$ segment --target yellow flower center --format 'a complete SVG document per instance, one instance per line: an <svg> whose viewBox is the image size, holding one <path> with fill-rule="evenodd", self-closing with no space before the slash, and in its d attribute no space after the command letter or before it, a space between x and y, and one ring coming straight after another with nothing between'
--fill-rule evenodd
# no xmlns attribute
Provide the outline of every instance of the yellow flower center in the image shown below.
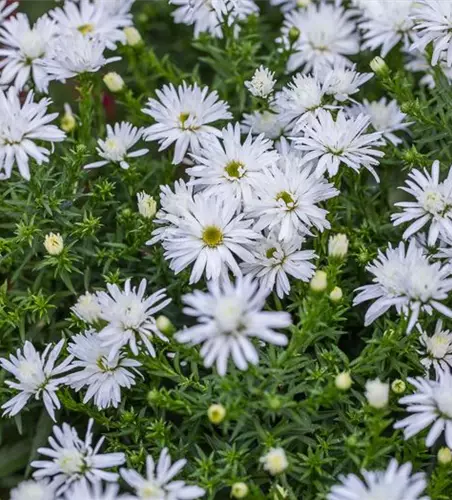
<svg viewBox="0 0 452 500"><path fill-rule="evenodd" d="M281 191L283 192L279 192L276 196L276 201L280 201L281 200L285 203L288 208L293 209L295 205L295 203L293 197L286 191Z"/></svg>
<svg viewBox="0 0 452 500"><path fill-rule="evenodd" d="M227 173L229 177L236 178L242 178L245 172L244 168L244 164L242 162L234 160L228 163L225 168L225 172Z"/></svg>
<svg viewBox="0 0 452 500"><path fill-rule="evenodd" d="M94 26L95 25L87 23L89 24L86 24L78 26L78 31L84 35L91 33L94 31Z"/></svg>
<svg viewBox="0 0 452 500"><path fill-rule="evenodd" d="M216 226L207 226L203 231L202 235L202 239L205 244L211 248L214 248L222 244L223 240L223 234L220 228Z"/></svg>
<svg viewBox="0 0 452 500"><path fill-rule="evenodd" d="M273 248L269 248L266 252L266 257L269 258L269 259L273 257L277 250L275 247L271 247Z"/></svg>

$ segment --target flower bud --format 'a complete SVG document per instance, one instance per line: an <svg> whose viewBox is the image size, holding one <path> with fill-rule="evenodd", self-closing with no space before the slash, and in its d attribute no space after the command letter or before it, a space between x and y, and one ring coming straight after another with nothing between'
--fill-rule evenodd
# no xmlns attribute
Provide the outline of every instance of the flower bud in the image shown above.
<svg viewBox="0 0 452 500"><path fill-rule="evenodd" d="M341 372L336 376L335 381L335 385L337 389L344 391L349 390L353 382L349 372Z"/></svg>
<svg viewBox="0 0 452 500"><path fill-rule="evenodd" d="M299 39L300 35L300 31L297 27L293 26L289 29L288 36L290 43L294 43Z"/></svg>
<svg viewBox="0 0 452 500"><path fill-rule="evenodd" d="M156 318L156 325L160 332L161 332L167 335L173 333L175 329L174 330L174 326L167 316L161 315Z"/></svg>
<svg viewBox="0 0 452 500"><path fill-rule="evenodd" d="M381 409L387 406L389 399L389 384L381 382L378 378L371 381L367 381L365 385L366 393L366 397L369 405L377 409Z"/></svg>
<svg viewBox="0 0 452 500"><path fill-rule="evenodd" d="M377 56L372 59L370 63L370 67L375 74L380 75L380 76L388 73L389 69L384 59L378 56Z"/></svg>
<svg viewBox="0 0 452 500"><path fill-rule="evenodd" d="M70 106L66 103L64 107L65 112L61 119L60 125L62 130L68 133L72 131L76 126L76 120L72 112L72 110Z"/></svg>
<svg viewBox="0 0 452 500"><path fill-rule="evenodd" d="M452 460L452 454L451 450L447 447L443 447L439 449L437 456L438 462L443 465L449 464Z"/></svg>
<svg viewBox="0 0 452 500"><path fill-rule="evenodd" d="M112 92L115 93L119 92L123 90L125 86L125 82L119 74L115 72L109 72L104 76L103 80L108 89Z"/></svg>
<svg viewBox="0 0 452 500"><path fill-rule="evenodd" d="M405 392L406 388L406 385L404 381L399 379L397 379L392 382L391 387L392 391L397 394L401 394Z"/></svg>
<svg viewBox="0 0 452 500"><path fill-rule="evenodd" d="M138 210L140 214L145 218L150 219L154 218L157 211L157 204L153 197L147 194L147 193L143 191L138 193L137 194Z"/></svg>
<svg viewBox="0 0 452 500"><path fill-rule="evenodd" d="M346 255L348 251L349 241L345 234L339 233L329 238L328 247L328 255L334 258L343 259Z"/></svg>
<svg viewBox="0 0 452 500"><path fill-rule="evenodd" d="M216 424L216 425L221 423L224 419L226 415L226 410L224 406L220 404L212 404L208 409L207 414L209 419L211 423Z"/></svg>
<svg viewBox="0 0 452 500"><path fill-rule="evenodd" d="M142 39L141 35L135 27L131 26L123 29L126 39L128 45L133 47L141 44L142 43Z"/></svg>
<svg viewBox="0 0 452 500"><path fill-rule="evenodd" d="M332 288L334 289L330 292L329 296L330 300L334 302L339 302L343 297L343 293L341 288L336 286L336 287Z"/></svg>
<svg viewBox="0 0 452 500"><path fill-rule="evenodd" d="M279 447L280 448L271 448L268 453L260 458L260 462L263 464L263 468L268 471L272 475L276 475L281 473L286 470L289 464L284 449Z"/></svg>
<svg viewBox="0 0 452 500"><path fill-rule="evenodd" d="M249 493L249 489L245 482L237 482L232 485L231 494L232 498L240 499L245 498L248 494Z"/></svg>
<svg viewBox="0 0 452 500"><path fill-rule="evenodd" d="M319 270L317 271L316 271L310 283L311 290L315 292L321 292L326 290L327 286L327 276L326 272Z"/></svg>
<svg viewBox="0 0 452 500"><path fill-rule="evenodd" d="M44 242L44 246L47 252L51 255L59 255L63 251L64 245L63 239L59 233L55 234L54 233L50 233L45 236Z"/></svg>

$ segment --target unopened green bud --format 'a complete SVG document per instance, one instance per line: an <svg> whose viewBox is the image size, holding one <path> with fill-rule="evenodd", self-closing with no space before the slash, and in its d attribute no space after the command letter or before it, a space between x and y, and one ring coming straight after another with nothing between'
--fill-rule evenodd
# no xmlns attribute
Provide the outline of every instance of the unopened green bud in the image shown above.
<svg viewBox="0 0 452 500"><path fill-rule="evenodd" d="M288 36L290 43L294 43L299 39L300 35L300 31L297 27L293 26L289 29Z"/></svg>

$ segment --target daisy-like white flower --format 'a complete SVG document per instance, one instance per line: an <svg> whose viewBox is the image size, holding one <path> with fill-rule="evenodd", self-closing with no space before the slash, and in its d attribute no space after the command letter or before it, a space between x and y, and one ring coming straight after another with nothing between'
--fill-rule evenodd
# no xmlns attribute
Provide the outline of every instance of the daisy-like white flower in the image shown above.
<svg viewBox="0 0 452 500"><path fill-rule="evenodd" d="M304 161L316 160L316 173L320 176L327 171L329 176L336 175L341 164L358 172L363 167L369 170L378 181L378 176L374 168L385 153L375 148L382 145L381 134L376 132L369 134L365 132L370 122L369 116L359 115L355 118L348 118L344 112L340 110L335 120L328 110L319 110L315 117L311 116L306 122L303 129L305 135L293 138L295 147L305 153Z"/></svg>
<svg viewBox="0 0 452 500"><path fill-rule="evenodd" d="M0 24L4 24L2 23L15 11L19 4L19 2L8 2L8 0L0 0Z"/></svg>
<svg viewBox="0 0 452 500"><path fill-rule="evenodd" d="M64 141L65 135L57 126L49 124L58 116L58 113L47 114L47 108L52 103L50 99L43 98L38 103L34 102L34 94L30 91L22 104L15 89L11 86L6 93L0 90L0 180L7 179L11 176L13 166L16 164L22 177L28 180L30 179L29 158L33 158L38 164L47 163L50 151L42 146L36 145L34 141L38 140L52 143Z"/></svg>
<svg viewBox="0 0 452 500"><path fill-rule="evenodd" d="M100 319L101 309L98 299L96 295L88 292L78 297L77 302L71 309L74 314L83 321L89 324L94 323Z"/></svg>
<svg viewBox="0 0 452 500"><path fill-rule="evenodd" d="M279 241L274 234L270 233L267 237L264 237L256 242L251 249L253 259L251 262L242 264L243 273L259 280L259 285L270 293L275 287L278 297L282 298L290 292L290 288L289 276L307 282L314 275L315 265L310 261L317 257L313 250L301 250L303 238L296 236L287 241Z"/></svg>
<svg viewBox="0 0 452 500"><path fill-rule="evenodd" d="M412 17L415 23L413 28L416 32L416 38L411 47L411 50L417 49L424 51L429 43L433 42L432 65L436 65L440 60L444 58L448 67L452 67L452 33L450 28L452 23L452 3L448 1L438 0L417 0L413 8L413 13Z"/></svg>
<svg viewBox="0 0 452 500"><path fill-rule="evenodd" d="M10 500L53 500L55 497L55 489L49 482L44 480L42 481L27 480L22 482L15 488L10 492Z"/></svg>
<svg viewBox="0 0 452 500"><path fill-rule="evenodd" d="M119 495L119 486L116 484L108 484L104 487L101 481L97 481L92 484L85 482L81 482L75 483L71 489L65 492L63 499L66 500L131 500L131 497L126 495ZM41 500L51 500L50 497L46 499Z"/></svg>
<svg viewBox="0 0 452 500"><path fill-rule="evenodd" d="M432 336L429 336L418 324L418 329L421 335L420 335L419 339L423 347L421 352L425 357L421 361L421 362L428 372L432 366L436 372L451 370L452 366L452 332L444 329L442 320L437 320L434 332Z"/></svg>
<svg viewBox="0 0 452 500"><path fill-rule="evenodd" d="M235 275L241 274L236 258L247 261L252 257L247 247L260 235L250 228L253 220L243 220L244 214L237 214L238 204L237 200L230 200L220 199L215 195L208 196L203 193L198 193L194 198L192 205L181 218L170 217L170 224L163 233L163 239L162 244L165 250L165 258L170 260L170 267L177 274L193 263L193 267L190 278L190 284L199 281L204 273L207 280L219 278L227 274L229 270ZM152 233L157 236L161 237L161 233Z"/></svg>
<svg viewBox="0 0 452 500"><path fill-rule="evenodd" d="M126 122L116 123L113 127L107 124L107 136L106 140L99 139L97 148L96 149L100 157L104 158L104 160L88 164L83 168L88 169L101 167L110 163L117 163L123 169L128 169L130 165L127 161L130 158L135 158L147 154L149 150L145 148L130 152L128 151L142 138L143 130L136 127Z"/></svg>
<svg viewBox="0 0 452 500"><path fill-rule="evenodd" d="M256 219L255 231L261 231L265 229L274 230L280 240L290 241L297 235L312 234L310 228L314 227L321 231L331 226L326 218L328 212L318 206L319 203L338 195L339 191L322 177L317 176L315 170L308 164L303 164L303 158L293 151L281 156L277 165L272 166L255 178L254 186L255 195L245 208L247 215Z"/></svg>
<svg viewBox="0 0 452 500"><path fill-rule="evenodd" d="M137 500L191 500L204 496L205 492L202 488L192 485L188 485L182 480L173 481L173 479L183 468L188 462L184 459L179 460L172 464L168 449L164 448L161 452L157 464L156 464L151 456L147 456L146 461L146 477L143 477L134 470L126 469L121 469L120 472L123 479L127 483L134 489Z"/></svg>
<svg viewBox="0 0 452 500"><path fill-rule="evenodd" d="M42 65L36 63L39 59L45 57L56 35L56 26L47 15L41 16L31 28L27 15L20 13L5 22L0 28L0 42L2 46L0 53L1 58L0 65L1 70L0 85L8 85L13 84L19 91L23 88L31 76L38 91L47 93L48 87L48 80L47 73Z"/></svg>
<svg viewBox="0 0 452 500"><path fill-rule="evenodd" d="M46 460L35 460L30 465L37 470L33 474L34 479L50 478L52 486L56 489L59 495L65 492L69 487L75 483L87 481L94 484L100 480L104 480L108 482L116 482L120 476L116 473L104 470L121 465L126 461L123 453L112 453L100 454L99 452L104 440L103 436L93 448L92 420L90 418L84 440L80 439L75 428L63 423L61 427L53 426L53 436L49 437L49 448L38 448L38 453L50 458Z"/></svg>
<svg viewBox="0 0 452 500"><path fill-rule="evenodd" d="M354 474L339 477L340 483L332 487L330 492L327 496L327 500L374 500L378 499L393 500L429 500L429 497L424 495L427 484L425 474L421 473L411 474L412 470L412 466L409 462L400 466L396 460L392 458L386 470L382 471L373 471L361 470L362 478Z"/></svg>
<svg viewBox="0 0 452 500"><path fill-rule="evenodd" d="M291 319L289 314L285 312L262 311L269 290L259 286L258 281L253 282L250 276L237 278L235 285L227 279L223 280L215 280L208 283L208 293L196 290L191 294L184 296L183 300L187 307L183 310L185 314L198 318L199 324L178 332L175 337L180 343L188 343L192 345L203 344L200 353L204 360L204 365L209 369L215 362L218 373L222 376L226 374L229 357L240 370L246 370L249 364L257 365L258 361L258 352L250 339L256 338L271 344L282 346L287 344L287 337L275 330L291 326Z"/></svg>
<svg viewBox="0 0 452 500"><path fill-rule="evenodd" d="M409 42L409 37L413 24L412 16L415 0L392 1L393 0L373 0L362 3L363 13L363 21L359 26L364 32L364 42L361 48L366 49L374 50L381 47L381 57L385 57L393 47L402 41L406 47Z"/></svg>
<svg viewBox="0 0 452 500"><path fill-rule="evenodd" d="M83 400L87 404L92 398L98 409L104 409L112 406L116 409L121 400L121 388L131 388L135 383L135 376L136 368L142 365L138 361L126 358L123 354L117 353L113 358L109 360L110 348L104 345L100 336L94 330L73 336L68 346L68 351L74 358L69 368L76 370L67 376L66 384L78 391L84 387L88 388Z"/></svg>
<svg viewBox="0 0 452 500"><path fill-rule="evenodd" d="M411 171L404 187L400 188L414 197L416 201L399 202L394 205L403 208L403 212L392 214L391 218L395 226L409 222L410 224L403 234L403 238L407 239L429 224L429 230L426 244L431 247L437 242L438 238L449 242L452 238L452 168L450 169L447 178L441 183L439 179L440 173L440 166L439 161L434 161L431 175L425 168L423 172L416 169Z"/></svg>
<svg viewBox="0 0 452 500"><path fill-rule="evenodd" d="M216 91L209 92L208 87L199 88L196 84L190 87L185 82L176 89L173 85L166 85L160 90L155 91L159 100L149 99L146 106L143 110L145 114L149 115L157 122L144 130L145 139L149 141L157 141L160 145L160 151L167 148L175 142L174 164L181 163L189 147L192 153L196 154L199 150L200 145L211 141L214 136L220 136L221 132L210 124L216 121L232 118L228 104L219 99Z"/></svg>
<svg viewBox="0 0 452 500"><path fill-rule="evenodd" d="M293 26L299 30L300 36L294 45L295 53L290 56L287 66L288 71L293 71L301 67L306 74L317 66L327 63L331 65L338 60L348 61L347 56L359 53L359 38L357 33L356 24L352 17L356 14L352 9L347 10L340 6L321 1L318 5L313 3L304 8L290 11L285 18L282 31L283 41L288 44L288 33Z"/></svg>
<svg viewBox="0 0 452 500"><path fill-rule="evenodd" d="M381 133L383 139L387 140L396 146L403 141L393 132L406 130L413 122L405 122L406 114L401 111L395 100L388 102L384 96L378 101L369 102L366 98L361 103L348 111L353 116L357 116L360 114L368 115L370 119L370 124L375 131Z"/></svg>
<svg viewBox="0 0 452 500"><path fill-rule="evenodd" d="M368 310L365 317L365 326L369 325L393 306L395 307L399 315L409 316L407 331L410 332L416 323L421 311L431 314L433 310L452 318L452 310L445 306L441 301L445 300L452 289L452 270L448 264L444 265L438 262L432 263L424 253L423 249L417 245L415 240L411 240L407 248L402 241L396 249L390 245L384 254L380 250L378 256L366 269L374 275L373 284L362 286L356 290L360 292L355 298L353 306L369 300L377 299Z"/></svg>
<svg viewBox="0 0 452 500"><path fill-rule="evenodd" d="M193 186L202 187L207 195L214 194L225 200L236 199L248 203L252 198L254 180L257 174L277 161L279 154L272 149L273 143L262 135L254 138L249 133L242 145L240 125L236 123L234 127L231 123L223 130L221 140L214 137L204 145L197 155L193 155L195 166L186 170L194 178L190 182Z"/></svg>
<svg viewBox="0 0 452 500"><path fill-rule="evenodd" d="M70 370L71 357L66 358L61 364L55 365L64 344L63 338L54 348L50 343L40 355L31 342L26 341L22 350L18 349L15 355L11 354L9 360L5 358L0 358L0 366L14 376L16 380L7 380L6 385L20 392L2 406L6 415L13 416L19 413L26 405L31 397L42 400L50 417L55 421L55 408L59 409L61 405L56 394L60 385L65 383L65 377L57 377Z"/></svg>
<svg viewBox="0 0 452 500"><path fill-rule="evenodd" d="M265 137L271 139L277 139L281 137L288 128L288 121L284 115L275 110L267 110L263 111L255 111L249 114L244 113L241 125L242 131L244 133L249 133L256 135L264 134Z"/></svg>
<svg viewBox="0 0 452 500"><path fill-rule="evenodd" d="M396 422L394 428L399 429L403 429L405 439L408 439L425 429L431 426L430 430L426 438L425 443L427 447L432 447L443 432L447 446L452 447L452 373L448 370L439 372L437 380L430 380L422 377L410 378L406 379L416 388L414 394L406 396L400 399L399 403L407 406L406 411L411 415L400 421Z"/></svg>
<svg viewBox="0 0 452 500"><path fill-rule="evenodd" d="M253 96L258 97L267 98L273 91L274 85L276 84L276 80L274 78L274 72L272 72L267 68L262 65L258 68L257 68L251 80L245 82L245 86Z"/></svg>
<svg viewBox="0 0 452 500"><path fill-rule="evenodd" d="M316 78L322 82L322 87L325 94L334 96L335 99L341 102L348 100L353 95L359 91L361 86L370 79L372 78L373 74L371 73L360 73L356 71L356 66L354 65L347 64L342 60L338 60L332 66L326 65L319 67L316 73Z"/></svg>
<svg viewBox="0 0 452 500"><path fill-rule="evenodd" d="M105 58L104 53L106 47L103 39L98 36L85 36L78 32L69 34L61 35L55 38L45 57L39 60L39 63L47 73L49 80L56 80L64 82L68 79L86 72L93 73L97 72L100 68L112 62L122 59L116 56L115 57Z"/></svg>
<svg viewBox="0 0 452 500"><path fill-rule="evenodd" d="M163 341L169 341L157 328L154 315L170 303L171 299L165 297L165 289L161 289L147 297L145 296L147 281L142 279L138 288L132 287L130 278L125 283L123 291L116 284L107 284L108 292L98 292L97 296L101 309L100 318L109 323L98 333L104 345L110 349L108 360L112 363L122 347L128 344L133 354L138 355L139 351L138 345L142 343L153 358L157 355L151 340L155 335Z"/></svg>
<svg viewBox="0 0 452 500"><path fill-rule="evenodd" d="M115 50L117 42L126 43L126 37L124 33L123 28L132 24L132 19L130 14L117 9L108 8L108 2L104 1L80 0L77 2L66 0L63 6L52 10L48 13L57 25L58 29L62 36L78 33L83 35L96 36L103 40L106 47Z"/></svg>
<svg viewBox="0 0 452 500"><path fill-rule="evenodd" d="M313 113L324 106L324 100L325 92L322 85L316 77L309 75L304 75L299 73L293 77L292 81L277 94L275 100L275 105L279 113L290 121L301 120Z"/></svg>

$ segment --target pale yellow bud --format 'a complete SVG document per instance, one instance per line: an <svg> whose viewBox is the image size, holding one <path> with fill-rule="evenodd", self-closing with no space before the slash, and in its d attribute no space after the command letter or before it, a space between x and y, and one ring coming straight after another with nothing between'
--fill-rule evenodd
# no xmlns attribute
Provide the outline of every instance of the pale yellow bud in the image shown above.
<svg viewBox="0 0 452 500"><path fill-rule="evenodd" d="M443 465L449 464L452 460L452 454L451 450L447 447L443 447L439 449L437 456L438 462Z"/></svg>
<svg viewBox="0 0 452 500"><path fill-rule="evenodd" d="M72 111L71 107L67 104L65 104L64 107L65 112L61 119L60 125L62 130L68 133L72 131L76 126L76 120L72 112Z"/></svg>
<svg viewBox="0 0 452 500"><path fill-rule="evenodd" d="M142 43L142 38L139 32L135 27L131 26L132 27L127 27L123 30L126 37L127 43L130 46L136 46Z"/></svg>
<svg viewBox="0 0 452 500"><path fill-rule="evenodd" d="M329 238L328 247L328 254L330 257L337 258L341 259L345 257L348 251L349 242L348 238L345 234L339 233Z"/></svg>
<svg viewBox="0 0 452 500"><path fill-rule="evenodd" d="M388 72L388 67L384 59L378 56L377 56L372 59L370 63L370 67L374 73L379 74L379 75L384 74Z"/></svg>
<svg viewBox="0 0 452 500"><path fill-rule="evenodd" d="M389 399L389 384L381 382L378 378L374 380L367 381L365 385L366 391L366 397L369 405L377 409L381 409L387 406Z"/></svg>
<svg viewBox="0 0 452 500"><path fill-rule="evenodd" d="M138 193L137 192L138 209L139 213L145 218L152 219L155 215L157 211L157 204L153 197L147 194L147 193L143 191Z"/></svg>
<svg viewBox="0 0 452 500"><path fill-rule="evenodd" d="M240 499L244 498L248 495L249 491L249 489L245 482L237 482L232 485L231 492L231 496L235 498Z"/></svg>
<svg viewBox="0 0 452 500"><path fill-rule="evenodd" d="M162 315L161 315L156 318L156 325L159 330L163 333L165 334L169 334L173 332L174 331L174 327L171 321L166 316Z"/></svg>
<svg viewBox="0 0 452 500"><path fill-rule="evenodd" d="M125 86L125 82L119 74L115 72L109 72L104 76L103 80L105 84L110 91L114 93L119 92L123 90Z"/></svg>
<svg viewBox="0 0 452 500"><path fill-rule="evenodd" d="M327 276L326 272L320 270L316 271L316 272L311 280L310 285L311 289L315 292L321 292L326 290L327 286Z"/></svg>
<svg viewBox="0 0 452 500"><path fill-rule="evenodd" d="M336 302L340 301L343 297L343 293L341 288L336 286L336 288L335 286L331 292L330 291L329 298L332 300L330 301Z"/></svg>
<svg viewBox="0 0 452 500"><path fill-rule="evenodd" d="M263 463L263 468L268 471L272 475L276 475L282 473L289 466L286 454L283 448L271 448L268 453L260 458L260 462Z"/></svg>
<svg viewBox="0 0 452 500"><path fill-rule="evenodd" d="M64 245L63 239L59 233L55 234L54 233L50 233L45 236L44 242L44 246L47 252L51 255L59 255L63 251Z"/></svg>
<svg viewBox="0 0 452 500"><path fill-rule="evenodd" d="M344 391L349 390L353 382L349 372L341 372L336 376L335 381L335 385L337 389Z"/></svg>
<svg viewBox="0 0 452 500"><path fill-rule="evenodd" d="M405 392L406 388L406 385L404 381L399 379L397 379L392 382L391 387L392 391L397 394L401 394Z"/></svg>
<svg viewBox="0 0 452 500"><path fill-rule="evenodd" d="M214 424L220 424L224 419L226 415L226 410L224 406L220 404L212 404L208 409L207 414L210 421Z"/></svg>

